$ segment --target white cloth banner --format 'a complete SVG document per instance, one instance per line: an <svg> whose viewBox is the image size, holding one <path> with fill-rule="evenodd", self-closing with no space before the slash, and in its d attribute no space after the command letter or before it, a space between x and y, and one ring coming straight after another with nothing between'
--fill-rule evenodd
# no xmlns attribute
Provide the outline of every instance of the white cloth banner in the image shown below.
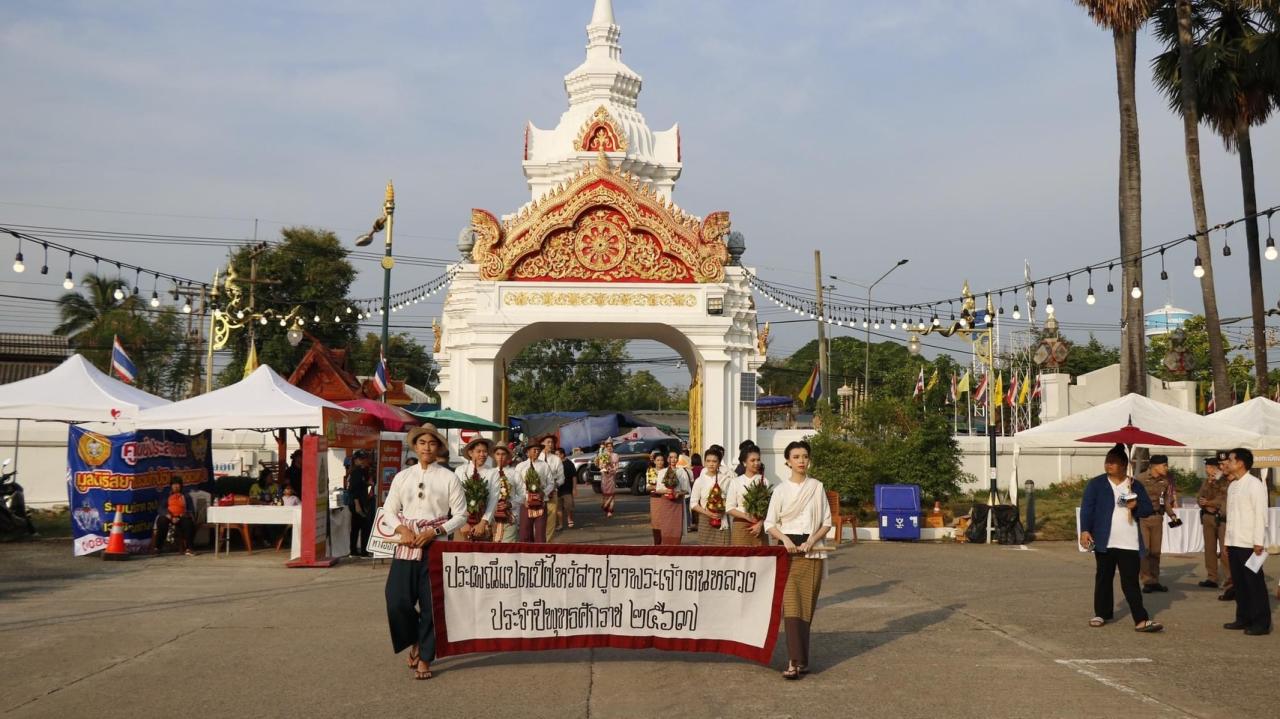
<svg viewBox="0 0 1280 719"><path fill-rule="evenodd" d="M647 648L726 653L761 662L769 662L776 640L788 560L781 548L499 544L460 542L433 542L429 556L438 656L475 652L588 647Z"/></svg>

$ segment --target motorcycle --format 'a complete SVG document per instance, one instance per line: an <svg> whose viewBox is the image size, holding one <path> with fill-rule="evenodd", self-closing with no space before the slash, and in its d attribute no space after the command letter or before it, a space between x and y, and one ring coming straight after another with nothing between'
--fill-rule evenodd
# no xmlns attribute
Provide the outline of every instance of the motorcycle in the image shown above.
<svg viewBox="0 0 1280 719"><path fill-rule="evenodd" d="M5 459L0 465L0 536L26 537L37 535L36 531L25 503L25 495L22 487L14 478L17 471L3 472L11 464L11 459Z"/></svg>

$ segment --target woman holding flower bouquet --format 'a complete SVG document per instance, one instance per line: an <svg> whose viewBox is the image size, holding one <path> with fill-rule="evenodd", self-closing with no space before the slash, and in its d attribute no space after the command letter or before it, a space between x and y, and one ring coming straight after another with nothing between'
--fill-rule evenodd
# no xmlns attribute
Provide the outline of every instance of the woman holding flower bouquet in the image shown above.
<svg viewBox="0 0 1280 719"><path fill-rule="evenodd" d="M525 542L545 543L547 539L547 512L555 487L551 467L541 457L542 445L532 442L525 446L526 459L517 465L514 472L516 480L522 484L525 502L519 522L520 526L519 531L520 541Z"/></svg>
<svg viewBox="0 0 1280 719"><path fill-rule="evenodd" d="M697 517L698 542L702 545L717 546L726 546L730 544L730 520L726 512L726 501L729 490L735 479L733 474L721 466L724 454L723 448L718 445L712 445L703 454L703 470L693 485L691 496L691 510Z"/></svg>
<svg viewBox="0 0 1280 719"><path fill-rule="evenodd" d="M455 475L462 484L467 502L468 518L467 522L458 532L456 539L467 541L488 541L497 497L492 487L492 469L488 465L488 457L492 447L492 441L478 436L462 448L461 453L468 460L455 470Z"/></svg>
<svg viewBox="0 0 1280 719"><path fill-rule="evenodd" d="M768 546L768 536L764 530L764 519L767 514L771 488L763 473L763 465L759 448L753 445L743 453L744 473L735 477L731 485L726 502L728 514L733 518L731 529L731 544L735 546Z"/></svg>
<svg viewBox="0 0 1280 719"><path fill-rule="evenodd" d="M651 527L655 545L680 545L686 523L684 509L684 499L689 495L690 485L687 471L682 468L670 466L667 461L667 456L660 450L655 450L651 456L652 465L646 476L647 487L650 497Z"/></svg>
<svg viewBox="0 0 1280 719"><path fill-rule="evenodd" d="M616 491L616 478L619 462L619 456L614 452L612 439L606 438L600 447L595 459L595 465L599 469L601 477L602 508L606 519L613 517Z"/></svg>
<svg viewBox="0 0 1280 719"><path fill-rule="evenodd" d="M791 556L791 564L783 594L783 614L789 660L788 668L782 673L785 679L795 680L808 673L810 628L822 581L827 548L823 539L832 527L830 508L822 482L807 475L810 459L810 448L808 442L798 441L787 444L784 455L791 476L776 487L771 497L764 523L766 531L784 547Z"/></svg>

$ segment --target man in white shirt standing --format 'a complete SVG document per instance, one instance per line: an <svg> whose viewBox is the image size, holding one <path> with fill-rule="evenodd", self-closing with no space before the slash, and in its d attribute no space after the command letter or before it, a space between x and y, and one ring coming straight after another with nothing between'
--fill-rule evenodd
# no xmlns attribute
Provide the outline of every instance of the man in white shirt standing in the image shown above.
<svg viewBox="0 0 1280 719"><path fill-rule="evenodd" d="M399 472L393 479L383 506L385 518L397 525L395 531L398 541L388 575L385 591L388 616L394 651L398 653L409 647L409 666L417 679L431 679L430 662L434 659L436 636L432 614L432 603L425 548L433 542L462 527L467 521L466 501L461 484L452 472L436 463L438 454L448 446L433 425L427 424L409 431L407 441L418 458L418 463Z"/></svg>
<svg viewBox="0 0 1280 719"><path fill-rule="evenodd" d="M518 464L514 471L515 480L523 485L531 468L540 481L541 497L531 495L526 488L519 530L521 542L545 543L547 539L548 509L552 502L554 486L550 465L540 457L543 445L536 443L531 443L526 446L526 459Z"/></svg>
<svg viewBox="0 0 1280 719"><path fill-rule="evenodd" d="M1231 574L1235 590L1236 614L1235 621L1225 624L1224 629L1243 630L1246 635L1257 636L1269 634L1271 630L1271 614L1264 573L1260 566L1256 573L1244 565L1254 555L1261 555L1264 550L1267 504L1267 491L1262 481L1250 473L1253 465L1253 456L1251 450L1239 448L1230 451L1223 470L1233 478L1228 488L1226 533L1225 537Z"/></svg>
<svg viewBox="0 0 1280 719"><path fill-rule="evenodd" d="M546 434L537 441L542 446L541 459L546 465L549 475L552 489L547 498L546 517L546 541L551 542L559 527L559 494L565 479L563 468L556 453L557 439L554 434Z"/></svg>

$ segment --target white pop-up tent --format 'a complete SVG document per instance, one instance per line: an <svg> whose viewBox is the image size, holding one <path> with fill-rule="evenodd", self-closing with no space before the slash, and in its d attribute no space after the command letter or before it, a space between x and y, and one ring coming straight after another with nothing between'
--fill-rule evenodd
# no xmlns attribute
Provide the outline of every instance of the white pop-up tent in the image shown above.
<svg viewBox="0 0 1280 719"><path fill-rule="evenodd" d="M1262 443L1257 448L1280 448L1280 403L1264 397L1258 397L1222 410L1206 416L1210 422L1233 428L1256 432L1262 435Z"/></svg>
<svg viewBox="0 0 1280 719"><path fill-rule="evenodd" d="M71 423L103 422L107 423L134 422L142 411L169 405L169 401L114 379L96 368L82 356L77 354L70 357L56 368L42 375L0 386L0 419L55 421Z"/></svg>
<svg viewBox="0 0 1280 719"><path fill-rule="evenodd" d="M1259 447L1265 442L1259 433L1179 409L1134 393L1122 397L1015 434L1015 446L1019 448L1039 447L1062 448L1085 447L1099 447L1098 443L1081 443L1079 438L1119 429L1130 423L1141 430L1168 437L1192 449L1214 449L1236 447Z"/></svg>
<svg viewBox="0 0 1280 719"><path fill-rule="evenodd" d="M196 397L142 412L136 426L141 429L170 429L193 432L209 429L264 429L321 427L323 409L344 411L342 407L295 387L268 366L262 365L240 382Z"/></svg>

